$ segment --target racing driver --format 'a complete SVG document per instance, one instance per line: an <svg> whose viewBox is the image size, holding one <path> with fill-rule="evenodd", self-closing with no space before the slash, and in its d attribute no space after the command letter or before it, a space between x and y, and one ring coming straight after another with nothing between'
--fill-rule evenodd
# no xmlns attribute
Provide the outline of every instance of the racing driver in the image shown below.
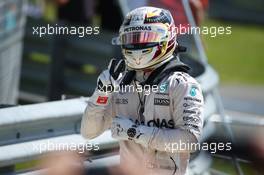
<svg viewBox="0 0 264 175"><path fill-rule="evenodd" d="M176 38L176 32L173 19L169 11L164 9L152 7L140 7L128 13L125 18L123 23L120 28L119 35L113 42L121 46L124 59L112 59L109 64L108 68L99 75L97 82L97 86L93 95L89 98L87 107L83 116L81 126L81 133L83 137L90 139L97 137L107 129L111 128L112 137L119 141L120 149L120 162L121 166L131 165L130 169L145 169L144 174L158 174L160 175L171 174L181 175L188 174L187 172L190 155L194 150L189 145L198 143L201 133L203 125L202 113L203 109L203 98L200 86L195 79L188 74L189 67L180 61L177 54L180 50ZM145 88L132 88L135 87L150 87L151 93L146 94Z"/></svg>

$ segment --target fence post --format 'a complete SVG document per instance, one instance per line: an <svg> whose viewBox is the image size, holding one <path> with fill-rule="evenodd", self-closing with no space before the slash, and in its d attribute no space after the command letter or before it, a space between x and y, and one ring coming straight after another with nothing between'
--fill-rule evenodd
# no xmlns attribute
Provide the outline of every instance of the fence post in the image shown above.
<svg viewBox="0 0 264 175"><path fill-rule="evenodd" d="M65 82L64 84L65 79L64 74L65 61L65 57L64 53L65 51L66 41L63 36L57 35L59 36L55 36L52 49L51 62L50 67L50 71L48 89L48 100L56 100L61 99L61 95L63 94L64 90L65 86L64 88Z"/></svg>

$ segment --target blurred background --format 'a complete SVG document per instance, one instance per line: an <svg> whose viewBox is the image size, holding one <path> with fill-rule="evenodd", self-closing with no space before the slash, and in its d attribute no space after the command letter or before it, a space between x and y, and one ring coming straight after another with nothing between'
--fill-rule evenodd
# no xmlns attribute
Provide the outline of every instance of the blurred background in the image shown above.
<svg viewBox="0 0 264 175"><path fill-rule="evenodd" d="M91 95L95 87L97 76L107 65L111 58L122 58L120 47L111 45L112 38L117 35L125 13L130 10L140 6L149 5L169 9L172 13L176 24L195 24L201 27L226 27L231 26L232 35L218 35L214 38L209 35L202 35L197 38L190 36L179 36L179 43L187 48L187 53L182 57L187 63L190 55L195 60L205 66L209 63L220 77L220 94L226 114L233 117L239 122L243 121L243 127L248 122L254 120L256 126L263 128L264 107L264 62L262 53L264 42L264 0L189 0L189 6L195 23L191 23L182 0L141 0L106 0L77 0L0 0L0 102L1 108L5 108L18 105L35 104L51 101L69 99ZM100 26L100 35L87 35L81 38L76 35L46 35L42 37L33 34L33 27L47 26L49 24L54 26L57 24L61 26ZM216 174L237 174L236 169L229 159L215 156L212 160L211 166ZM248 161L240 161L241 166L245 174L260 174L264 172ZM35 159L12 165L11 169L22 172L39 164ZM254 136L255 142L258 143L259 138L264 137L261 128ZM1 149L1 140L3 146L16 142L4 142L5 134L2 138L0 133L0 151ZM237 151L241 153L246 149L239 144ZM195 67L194 75L204 71ZM7 163L2 169L5 173L10 167ZM263 149L263 144L259 143L257 147ZM201 52L200 46L205 52L205 57ZM243 135L242 130L237 131Z"/></svg>
<svg viewBox="0 0 264 175"><path fill-rule="evenodd" d="M117 35L123 16L123 12L128 8L132 9L144 5L160 6L176 12L174 16L176 23L187 23L181 5L168 6L175 1L169 0L151 1L151 3L144 1L123 1L109 1L105 2L88 0L77 2L69 0L48 0L44 1L30 0L22 7L22 0L3 0L0 5L1 11L0 31L1 43L1 67L1 82L9 82L1 84L1 94L6 94L0 97L2 103L19 104L39 102L60 99L63 94L76 96L81 95L90 95L94 87L95 79L111 58L116 57L121 58L118 47L111 46L111 38ZM216 0L201 0L193 9L196 21L199 25L208 27L231 26L232 34L213 37L209 34L201 36L209 63L216 69L219 74L224 95L227 97L239 95L246 96L248 91L257 98L261 99L261 92L264 81L262 69L264 62L261 58L261 49L264 37L263 25L264 21L264 12L263 1L255 0L251 2L231 0L220 1ZM100 26L100 35L86 35L83 39L77 36L66 36L46 35L41 38L33 34L33 27L47 26L47 24L53 25L86 26ZM262 106L261 102L250 106ZM264 111L255 110L262 114ZM183 13L181 17L178 13ZM16 63L18 67L13 67ZM15 95L13 91L18 91ZM27 19L25 24L25 15Z"/></svg>

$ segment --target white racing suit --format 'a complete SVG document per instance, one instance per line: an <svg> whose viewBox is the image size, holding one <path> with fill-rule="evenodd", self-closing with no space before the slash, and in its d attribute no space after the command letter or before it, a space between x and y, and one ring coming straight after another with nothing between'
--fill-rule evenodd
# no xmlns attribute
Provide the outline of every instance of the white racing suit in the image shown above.
<svg viewBox="0 0 264 175"><path fill-rule="evenodd" d="M170 175L175 174L180 175L189 174L186 172L189 160L190 153L194 150L183 146L185 144L198 143L203 125L202 113L203 109L203 98L201 89L197 81L186 73L178 71L174 71L165 76L158 85L158 91L149 93L136 91L119 92L115 92L111 97L110 102L107 106L102 107L89 102L82 119L81 130L81 134L86 138L91 139L98 136L111 127L112 118L116 116L128 117L138 124L142 124L149 127L155 127L159 129L153 134L147 148L130 140L124 141L119 141L120 145L120 159L121 165L130 165L136 169L140 166L146 167L145 174L166 174ZM138 83L134 79L129 85L134 86ZM164 68L166 69L171 62Z"/></svg>

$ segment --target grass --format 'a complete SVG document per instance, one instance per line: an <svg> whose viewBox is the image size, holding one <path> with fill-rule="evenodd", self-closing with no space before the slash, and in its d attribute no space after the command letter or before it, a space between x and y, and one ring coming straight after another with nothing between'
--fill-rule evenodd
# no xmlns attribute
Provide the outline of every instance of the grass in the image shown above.
<svg viewBox="0 0 264 175"><path fill-rule="evenodd" d="M223 159L214 157L211 169L212 168L218 171L222 172L226 174L233 175L237 175L234 165L231 160ZM38 166L39 162L39 160L34 160L30 161L21 163L15 165L15 168L16 172L22 172L26 170L32 170ZM240 163L242 170L245 175L258 175L258 174L254 169L251 164L245 163Z"/></svg>
<svg viewBox="0 0 264 175"><path fill-rule="evenodd" d="M219 171L224 173L226 174L233 175L237 175L237 173L234 165L232 161L231 160L223 159L218 158L214 157L213 160L212 168ZM241 163L241 162L239 163L244 174L245 175L256 175L258 174L254 169L251 164L247 163Z"/></svg>
<svg viewBox="0 0 264 175"><path fill-rule="evenodd" d="M205 43L206 50L210 64L219 72L221 81L226 84L243 84L264 85L264 44L264 27L262 26L241 24L235 23L224 22L213 20L206 20L203 25L208 27L213 26L225 26L223 27L232 26L232 35L219 35L214 38L204 34L203 39Z"/></svg>
<svg viewBox="0 0 264 175"><path fill-rule="evenodd" d="M35 168L33 167L36 167L39 163L39 161L37 160L33 160L31 161L19 163L15 165L15 171L17 172L21 172L27 170L31 170Z"/></svg>
<svg viewBox="0 0 264 175"><path fill-rule="evenodd" d="M214 158L213 161L212 168L219 171L227 174L234 175L236 174L236 172L235 168L232 163L231 160L222 159L218 158Z"/></svg>

